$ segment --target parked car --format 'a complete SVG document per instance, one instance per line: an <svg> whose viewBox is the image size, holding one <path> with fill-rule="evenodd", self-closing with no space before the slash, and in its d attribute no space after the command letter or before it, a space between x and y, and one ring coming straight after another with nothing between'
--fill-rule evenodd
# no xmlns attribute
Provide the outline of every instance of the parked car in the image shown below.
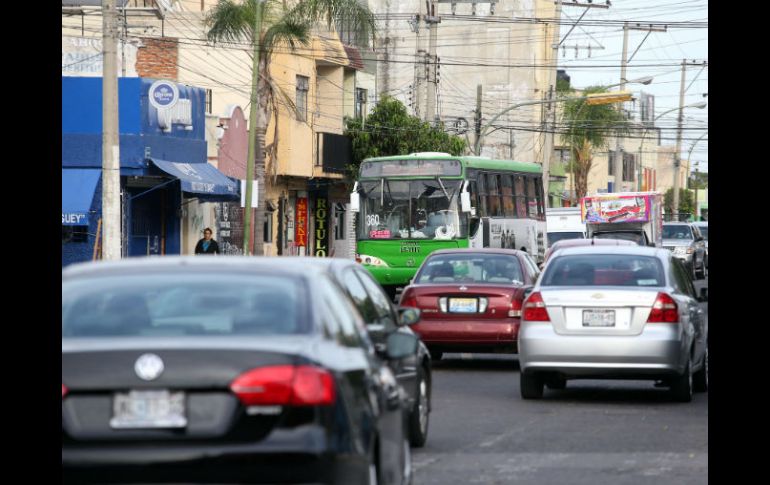
<svg viewBox="0 0 770 485"><path fill-rule="evenodd" d="M694 279L706 277L707 270L706 259L706 246L704 237L702 236L698 227L694 223L678 222L668 222L663 224L663 247L672 251L675 257L679 258L691 272Z"/></svg>
<svg viewBox="0 0 770 485"><path fill-rule="evenodd" d="M593 238L589 239L576 239L562 240L558 241L549 247L550 248L546 251L543 265L545 264L553 253L559 249L570 247L593 246L638 246L638 244L634 242L622 239L600 239Z"/></svg>
<svg viewBox="0 0 770 485"><path fill-rule="evenodd" d="M389 367L377 355L360 316L327 268L304 259L217 257L164 257L73 265L62 271L62 465L65 481L107 482L284 483L384 483L399 485L410 482L411 462L404 408L406 396ZM380 354L392 361L414 354L418 339L404 332L391 332Z"/></svg>
<svg viewBox="0 0 770 485"><path fill-rule="evenodd" d="M708 221L699 221L692 223L697 227L704 239L705 251L706 255L705 260L705 265L707 270L708 268L709 259L708 254Z"/></svg>
<svg viewBox="0 0 770 485"><path fill-rule="evenodd" d="M526 260L526 253L518 250L486 248L482 249L436 250L427 257L416 274L412 283L404 289L400 303L402 307L415 307L420 309L421 321L412 327L429 348L434 360L440 359L444 352L495 352L516 353L521 307L525 294L534 284L537 278L536 267Z"/></svg>
<svg viewBox="0 0 770 485"><path fill-rule="evenodd" d="M320 266L328 266L329 273L350 298L361 314L374 345L384 351L389 336L395 332L405 333L418 338L408 325L419 322L419 311L412 308L397 310L390 300L387 294L368 271L354 261L337 258L314 258L308 263ZM406 392L408 403L408 426L410 442L414 447L422 447L427 439L431 401L431 359L428 349L420 340L413 353L402 359L388 361L395 376Z"/></svg>
<svg viewBox="0 0 770 485"><path fill-rule="evenodd" d="M563 389L569 379L651 379L670 387L671 395L678 401L690 401L693 390L706 391L708 387L708 323L699 303L707 299L706 288L697 294L689 273L680 260L664 249L626 246L608 247L561 248L550 260L534 289L525 301L519 338L520 388L523 399L542 398L544 385L554 389Z"/></svg>

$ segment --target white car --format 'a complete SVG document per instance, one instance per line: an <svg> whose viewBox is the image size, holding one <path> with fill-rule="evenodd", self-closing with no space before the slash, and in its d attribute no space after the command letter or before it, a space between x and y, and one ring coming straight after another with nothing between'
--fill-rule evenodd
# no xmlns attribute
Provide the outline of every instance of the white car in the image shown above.
<svg viewBox="0 0 770 485"><path fill-rule="evenodd" d="M706 288L697 295L690 274L681 262L665 249L634 246L588 246L561 249L551 257L532 292L524 302L519 338L519 355L521 394L524 399L542 398L544 385L554 389L563 389L569 379L596 379L611 378L657 380L670 387L673 399L690 402L693 390L706 392L708 385L708 336L707 317L698 303L707 300Z"/></svg>

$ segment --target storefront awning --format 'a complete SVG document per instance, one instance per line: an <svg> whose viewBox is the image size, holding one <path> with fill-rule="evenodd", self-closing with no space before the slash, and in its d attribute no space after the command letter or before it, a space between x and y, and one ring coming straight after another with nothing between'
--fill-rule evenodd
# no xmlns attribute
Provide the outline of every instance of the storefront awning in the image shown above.
<svg viewBox="0 0 770 485"><path fill-rule="evenodd" d="M180 180L182 191L202 196L226 196L239 197L239 186L237 182L223 174L212 165L205 163L187 163L173 162L152 158L151 161L159 168L166 173Z"/></svg>
<svg viewBox="0 0 770 485"><path fill-rule="evenodd" d="M89 225L89 215L97 184L100 178L102 170L98 169L74 168L62 168L62 225Z"/></svg>

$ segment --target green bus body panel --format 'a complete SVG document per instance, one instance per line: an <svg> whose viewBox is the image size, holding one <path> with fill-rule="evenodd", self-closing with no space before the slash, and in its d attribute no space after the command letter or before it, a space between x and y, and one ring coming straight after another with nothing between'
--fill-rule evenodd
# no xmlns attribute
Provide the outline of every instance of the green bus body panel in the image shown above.
<svg viewBox="0 0 770 485"><path fill-rule="evenodd" d="M426 257L434 251L441 249L469 248L469 242L467 238L452 240L434 240L414 239L378 241L374 240L357 241L357 254L374 256L384 261L389 267L374 266L363 264L366 269L370 271L381 285L408 285L410 281Z"/></svg>
<svg viewBox="0 0 770 485"><path fill-rule="evenodd" d="M459 160L463 169L463 175L459 177L444 177L447 178L464 178L466 169L482 169L496 171L508 171L534 173L542 173L542 166L536 163L491 159L483 157L461 156L420 156L405 155L401 156L395 156L371 158L363 161L370 162L416 159L414 160ZM405 176L402 178L427 178L424 176ZM403 177L386 177L395 179Z"/></svg>

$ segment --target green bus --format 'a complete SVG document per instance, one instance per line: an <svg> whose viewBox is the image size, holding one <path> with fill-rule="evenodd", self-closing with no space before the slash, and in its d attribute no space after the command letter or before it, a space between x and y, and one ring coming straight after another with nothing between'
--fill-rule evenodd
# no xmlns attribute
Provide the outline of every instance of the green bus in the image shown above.
<svg viewBox="0 0 770 485"><path fill-rule="evenodd" d="M526 250L538 263L542 261L546 250L545 229L545 200L543 194L542 169L539 164L472 156L453 156L446 153L425 152L399 156L372 158L363 161L351 197L351 210L358 213L356 224L356 257L393 297L401 287L408 284L427 255L438 249L496 247Z"/></svg>

